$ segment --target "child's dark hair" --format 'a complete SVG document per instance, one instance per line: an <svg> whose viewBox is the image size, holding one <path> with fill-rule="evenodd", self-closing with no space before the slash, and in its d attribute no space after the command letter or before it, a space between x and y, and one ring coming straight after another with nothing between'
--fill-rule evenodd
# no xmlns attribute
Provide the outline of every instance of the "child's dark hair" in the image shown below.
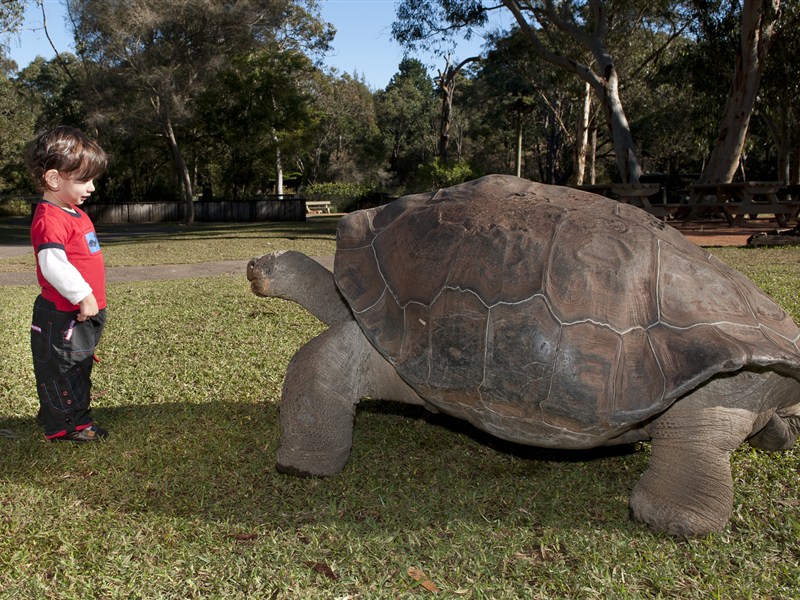
<svg viewBox="0 0 800 600"><path fill-rule="evenodd" d="M71 176L78 180L90 180L98 177L105 172L107 165L107 155L100 146L79 129L66 126L59 126L41 133L29 144L25 153L26 166L40 191L48 188L44 175L53 168L62 174Z"/></svg>

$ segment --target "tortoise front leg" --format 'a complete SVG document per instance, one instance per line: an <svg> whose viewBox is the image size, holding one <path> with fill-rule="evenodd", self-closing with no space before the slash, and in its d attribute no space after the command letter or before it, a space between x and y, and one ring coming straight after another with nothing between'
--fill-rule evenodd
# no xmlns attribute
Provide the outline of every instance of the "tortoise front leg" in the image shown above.
<svg viewBox="0 0 800 600"><path fill-rule="evenodd" d="M288 367L283 387L280 409L281 440L276 458L278 471L298 475L327 476L341 472L348 459L352 445L353 423L356 405L364 397L369 396L411 403L422 404L422 400L399 378L394 369L369 343L355 321L334 323L329 329L310 341L297 352Z"/></svg>
<svg viewBox="0 0 800 600"><path fill-rule="evenodd" d="M629 503L633 518L646 523L655 529L682 537L703 535L723 529L729 520L733 504L733 485L730 463L730 455L751 433L761 414L748 408L753 399L752 394L760 382L752 380L763 376L749 373L744 376L715 379L676 402L671 408L649 426L652 443L652 454L649 466L633 490Z"/></svg>
<svg viewBox="0 0 800 600"><path fill-rule="evenodd" d="M326 476L340 472L348 459L352 444L353 421L356 405L360 399L357 382L358 366L363 361L364 347L353 348L352 328L357 327L353 321L334 325L302 347L295 355L288 366L283 386L280 408L281 441L276 458L278 471L301 475Z"/></svg>

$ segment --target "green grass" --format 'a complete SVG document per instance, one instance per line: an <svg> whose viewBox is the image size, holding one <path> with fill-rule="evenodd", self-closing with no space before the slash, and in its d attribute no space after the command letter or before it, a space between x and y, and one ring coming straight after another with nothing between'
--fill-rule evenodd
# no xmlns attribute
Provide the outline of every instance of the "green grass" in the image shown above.
<svg viewBox="0 0 800 600"><path fill-rule="evenodd" d="M0 598L413 598L433 595L408 574L409 567L421 568L446 598L795 598L800 587L800 450L771 454L741 447L733 457L736 492L733 518L724 533L681 542L628 520L627 495L647 464L649 445L584 453L547 451L504 443L455 420L417 408L372 400L362 402L357 413L352 458L341 475L323 479L299 479L274 472L278 403L285 366L297 348L324 328L297 305L253 297L243 276L222 276L202 279L110 284L109 319L94 376L94 418L113 433L109 442L92 447L46 444L34 420L36 401L28 345L28 327L35 286L0 287L0 340L5 350L0 388L0 428L15 431L18 439L0 439ZM332 247L332 235L315 223L245 228L219 226L105 244L105 254L121 264L137 264L155 252L185 257L224 253L241 260L267 251L266 245L288 240L313 254ZM800 278L800 249L715 249L714 253L760 282L798 321L797 291Z"/></svg>

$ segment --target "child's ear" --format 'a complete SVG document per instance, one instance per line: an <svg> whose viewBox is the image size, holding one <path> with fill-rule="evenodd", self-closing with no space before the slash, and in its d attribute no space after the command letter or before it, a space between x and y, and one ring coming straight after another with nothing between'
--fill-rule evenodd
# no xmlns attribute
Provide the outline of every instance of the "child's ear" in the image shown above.
<svg viewBox="0 0 800 600"><path fill-rule="evenodd" d="M49 190L54 191L58 190L61 177L59 171L56 169L51 169L46 171L44 175L44 181Z"/></svg>

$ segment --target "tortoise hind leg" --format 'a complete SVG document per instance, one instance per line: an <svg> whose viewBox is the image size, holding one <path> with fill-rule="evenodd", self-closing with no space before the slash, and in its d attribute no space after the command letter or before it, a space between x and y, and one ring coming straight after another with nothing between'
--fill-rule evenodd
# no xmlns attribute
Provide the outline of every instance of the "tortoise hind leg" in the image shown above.
<svg viewBox="0 0 800 600"><path fill-rule="evenodd" d="M778 411L774 414L763 428L750 438L748 442L752 447L769 451L787 450L793 446L800 435L800 403L783 411Z"/></svg>
<svg viewBox="0 0 800 600"><path fill-rule="evenodd" d="M297 475L326 476L341 472L348 459L352 445L353 423L355 408L360 399L369 395L406 402L421 403L420 399L400 379L393 368L368 342L354 320L335 324L301 348L290 362L284 382L280 407L281 441L276 457L278 471Z"/></svg>
<svg viewBox="0 0 800 600"><path fill-rule="evenodd" d="M773 374L741 372L735 376L713 379L680 400L649 426L652 443L652 454L649 466L633 490L629 504L634 519L645 522L655 529L682 537L703 535L723 529L729 520L733 504L733 483L730 464L731 453L750 436L755 426L765 421L763 405L767 404L773 380Z"/></svg>

